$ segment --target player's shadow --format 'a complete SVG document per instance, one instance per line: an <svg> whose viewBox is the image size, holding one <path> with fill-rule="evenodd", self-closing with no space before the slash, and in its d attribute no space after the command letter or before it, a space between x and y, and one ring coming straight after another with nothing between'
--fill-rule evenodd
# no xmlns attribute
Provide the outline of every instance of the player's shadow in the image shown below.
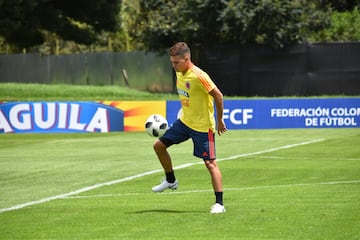
<svg viewBox="0 0 360 240"><path fill-rule="evenodd" d="M149 209L147 210L142 210L131 212L127 212L127 214L138 214L155 213L166 213L171 214L188 213L204 213L200 211L184 211L176 210L160 209Z"/></svg>

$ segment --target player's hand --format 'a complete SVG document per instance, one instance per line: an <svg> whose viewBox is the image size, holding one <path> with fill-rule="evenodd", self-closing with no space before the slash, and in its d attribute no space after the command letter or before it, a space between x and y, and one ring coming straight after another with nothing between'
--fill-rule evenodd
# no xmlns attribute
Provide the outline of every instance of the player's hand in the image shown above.
<svg viewBox="0 0 360 240"><path fill-rule="evenodd" d="M226 132L227 130L226 126L223 120L222 120L218 122L218 129L217 127L218 134L219 136Z"/></svg>

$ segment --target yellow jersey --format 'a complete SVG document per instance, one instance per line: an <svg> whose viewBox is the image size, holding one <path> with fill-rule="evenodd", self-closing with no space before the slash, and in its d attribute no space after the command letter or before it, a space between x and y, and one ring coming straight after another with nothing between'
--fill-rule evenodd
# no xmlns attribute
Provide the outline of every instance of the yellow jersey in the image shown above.
<svg viewBox="0 0 360 240"><path fill-rule="evenodd" d="M176 72L177 79L176 81L176 85L183 112L180 119L184 124L196 131L203 132L208 132L210 128L214 133L215 131L214 104L213 97L208 93L215 88L215 84L208 75L208 74L196 66L194 64L184 75L180 72Z"/></svg>

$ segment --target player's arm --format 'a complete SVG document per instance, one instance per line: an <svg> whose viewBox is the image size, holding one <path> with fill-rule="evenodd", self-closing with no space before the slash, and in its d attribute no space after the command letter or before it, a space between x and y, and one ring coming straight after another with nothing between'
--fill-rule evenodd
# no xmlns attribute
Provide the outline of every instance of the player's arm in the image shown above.
<svg viewBox="0 0 360 240"><path fill-rule="evenodd" d="M219 135L227 131L226 126L223 119L223 95L219 89L215 86L216 87L209 92L209 93L214 99L216 109L217 117L217 131Z"/></svg>

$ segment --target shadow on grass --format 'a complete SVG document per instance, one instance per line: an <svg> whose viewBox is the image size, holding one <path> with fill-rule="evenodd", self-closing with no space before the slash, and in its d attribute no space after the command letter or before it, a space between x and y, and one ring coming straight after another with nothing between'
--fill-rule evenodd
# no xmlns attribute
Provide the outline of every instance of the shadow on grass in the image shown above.
<svg viewBox="0 0 360 240"><path fill-rule="evenodd" d="M143 210L132 212L128 212L125 214L138 214L155 213L171 213L175 214L184 213L205 213L202 211L184 211L176 210L160 209L150 209L148 210Z"/></svg>

